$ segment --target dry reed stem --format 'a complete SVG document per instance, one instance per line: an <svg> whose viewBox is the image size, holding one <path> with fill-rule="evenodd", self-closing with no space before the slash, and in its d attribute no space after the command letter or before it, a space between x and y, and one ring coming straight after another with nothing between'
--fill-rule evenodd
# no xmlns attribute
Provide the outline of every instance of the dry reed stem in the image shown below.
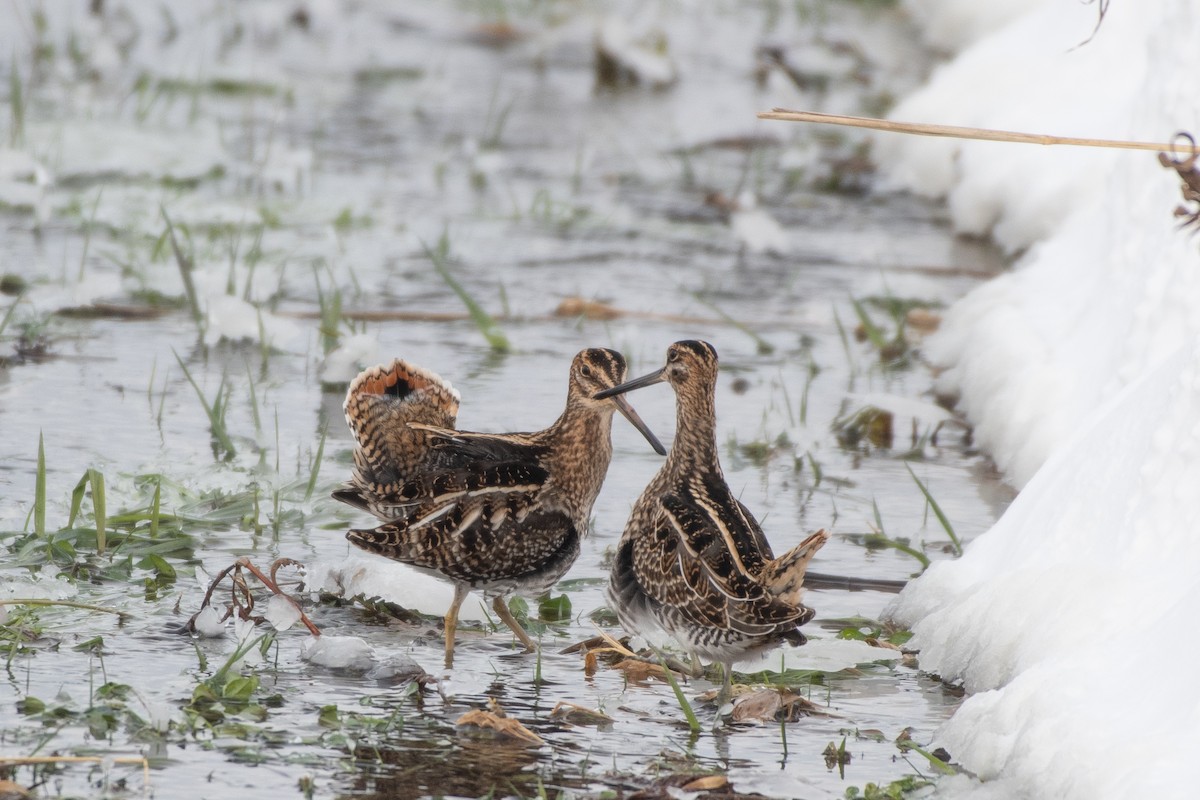
<svg viewBox="0 0 1200 800"><path fill-rule="evenodd" d="M625 318L685 324L710 325L729 325L731 321L707 317L626 310L607 304L575 297L567 297L552 313L527 316L504 314L493 314L492 319L497 321L546 322L567 318L579 318L603 321ZM429 322L451 322L470 321L471 315L465 312L438 312L374 309L344 309L339 313L342 318L355 321L377 322L396 321ZM319 319L322 313L318 310L295 309L275 311L276 316L298 319Z"/></svg>
<svg viewBox="0 0 1200 800"><path fill-rule="evenodd" d="M1182 141L1166 144L1120 140L1068 137L980 128L936 124L903 122L876 118L832 114L776 108L769 112L761 112L756 115L759 119L820 123L930 136L1045 145L1060 145L1128 149L1150 151L1163 151L1175 154L1187 153L1185 149L1181 149Z"/></svg>
<svg viewBox="0 0 1200 800"><path fill-rule="evenodd" d="M299 566L300 562L285 558L277 559L270 568L270 577L264 574L246 557L242 557L219 572L212 580L201 604L201 610L210 605L214 593L218 586L226 577L230 577L231 604L220 622L229 619L237 609L245 608L248 612L254 608L254 602L252 592L241 573L241 569L246 569L259 579L273 594L281 596L295 607L300 615L300 620L313 636L320 636L321 632L302 609L297 601L282 590L274 579L279 569L285 566ZM193 628L198 611L188 622L189 629Z"/></svg>

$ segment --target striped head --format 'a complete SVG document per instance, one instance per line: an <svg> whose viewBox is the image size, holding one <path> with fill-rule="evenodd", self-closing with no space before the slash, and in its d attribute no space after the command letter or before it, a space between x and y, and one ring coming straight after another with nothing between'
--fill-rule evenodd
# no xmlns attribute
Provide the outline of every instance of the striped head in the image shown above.
<svg viewBox="0 0 1200 800"><path fill-rule="evenodd" d="M568 394L568 404L610 413L614 410L620 411L642 434L657 452L664 455L666 450L637 414L627 400L621 396L598 398L598 394L621 385L626 378L627 368L625 358L618 351L602 348L591 348L578 353L572 362Z"/></svg>
<svg viewBox="0 0 1200 800"><path fill-rule="evenodd" d="M669 381L678 393L684 386L700 386L705 387L715 385L718 372L718 358L715 348L707 342L696 340L684 340L673 343L668 349L666 364L663 369L663 380Z"/></svg>
<svg viewBox="0 0 1200 800"><path fill-rule="evenodd" d="M718 359L716 351L709 343L696 340L684 340L673 343L668 349L666 363L660 370L600 392L597 398L607 398L665 381L670 383L680 397L710 394L717 381Z"/></svg>

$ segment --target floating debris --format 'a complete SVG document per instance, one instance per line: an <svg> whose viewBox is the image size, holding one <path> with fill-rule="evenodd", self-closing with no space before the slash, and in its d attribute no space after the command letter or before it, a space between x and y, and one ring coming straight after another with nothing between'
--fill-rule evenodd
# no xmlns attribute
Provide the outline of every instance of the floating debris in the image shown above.
<svg viewBox="0 0 1200 800"><path fill-rule="evenodd" d="M500 705L492 698L490 710L474 709L463 714L456 722L456 726L470 726L494 731L501 736L510 738L530 744L540 745L544 744L544 740L517 720L507 716Z"/></svg>

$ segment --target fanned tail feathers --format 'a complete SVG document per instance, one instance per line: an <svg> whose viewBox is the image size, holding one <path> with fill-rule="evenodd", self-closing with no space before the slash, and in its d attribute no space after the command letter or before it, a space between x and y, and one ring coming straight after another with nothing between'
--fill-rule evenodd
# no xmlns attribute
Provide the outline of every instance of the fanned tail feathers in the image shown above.
<svg viewBox="0 0 1200 800"><path fill-rule="evenodd" d="M805 573L810 562L817 551L828 541L829 533L823 529L811 535L799 544L781 556L767 563L760 574L759 580L769 594L789 605L800 607Z"/></svg>

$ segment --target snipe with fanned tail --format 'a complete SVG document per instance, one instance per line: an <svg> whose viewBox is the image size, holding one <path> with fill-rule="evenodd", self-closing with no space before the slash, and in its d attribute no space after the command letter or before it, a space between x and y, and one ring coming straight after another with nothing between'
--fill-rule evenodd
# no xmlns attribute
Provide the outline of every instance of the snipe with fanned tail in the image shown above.
<svg viewBox="0 0 1200 800"><path fill-rule="evenodd" d="M620 409L660 453L666 451L623 398L595 399L594 394L619 384L626 376L625 358L610 349L588 349L578 354L571 365L566 409L549 428L537 432L492 434L454 430L460 397L450 384L432 372L399 360L364 371L351 383L343 409L356 441L354 474L333 497L370 512L385 522L372 530L350 530L346 537L357 546L452 581L456 593L445 618L445 665L452 664L459 608L470 590L477 589L492 598L495 612L530 651L536 645L510 613L504 597L513 592L537 593L549 589L573 564L611 458L612 413Z"/></svg>
<svg viewBox="0 0 1200 800"><path fill-rule="evenodd" d="M638 499L618 545L608 592L623 627L636 634L656 625L677 640L690 654L721 662L725 671L720 703L730 696L732 662L785 641L801 645L806 640L798 628L813 618L814 611L802 604L804 574L811 559L829 537L822 529L776 559L758 521L728 488L718 459L714 397L718 370L717 351L705 341L680 341L669 347L666 366L654 373L597 394L598 399L614 397L631 390L665 381L671 384L677 395L677 432L666 462Z"/></svg>

